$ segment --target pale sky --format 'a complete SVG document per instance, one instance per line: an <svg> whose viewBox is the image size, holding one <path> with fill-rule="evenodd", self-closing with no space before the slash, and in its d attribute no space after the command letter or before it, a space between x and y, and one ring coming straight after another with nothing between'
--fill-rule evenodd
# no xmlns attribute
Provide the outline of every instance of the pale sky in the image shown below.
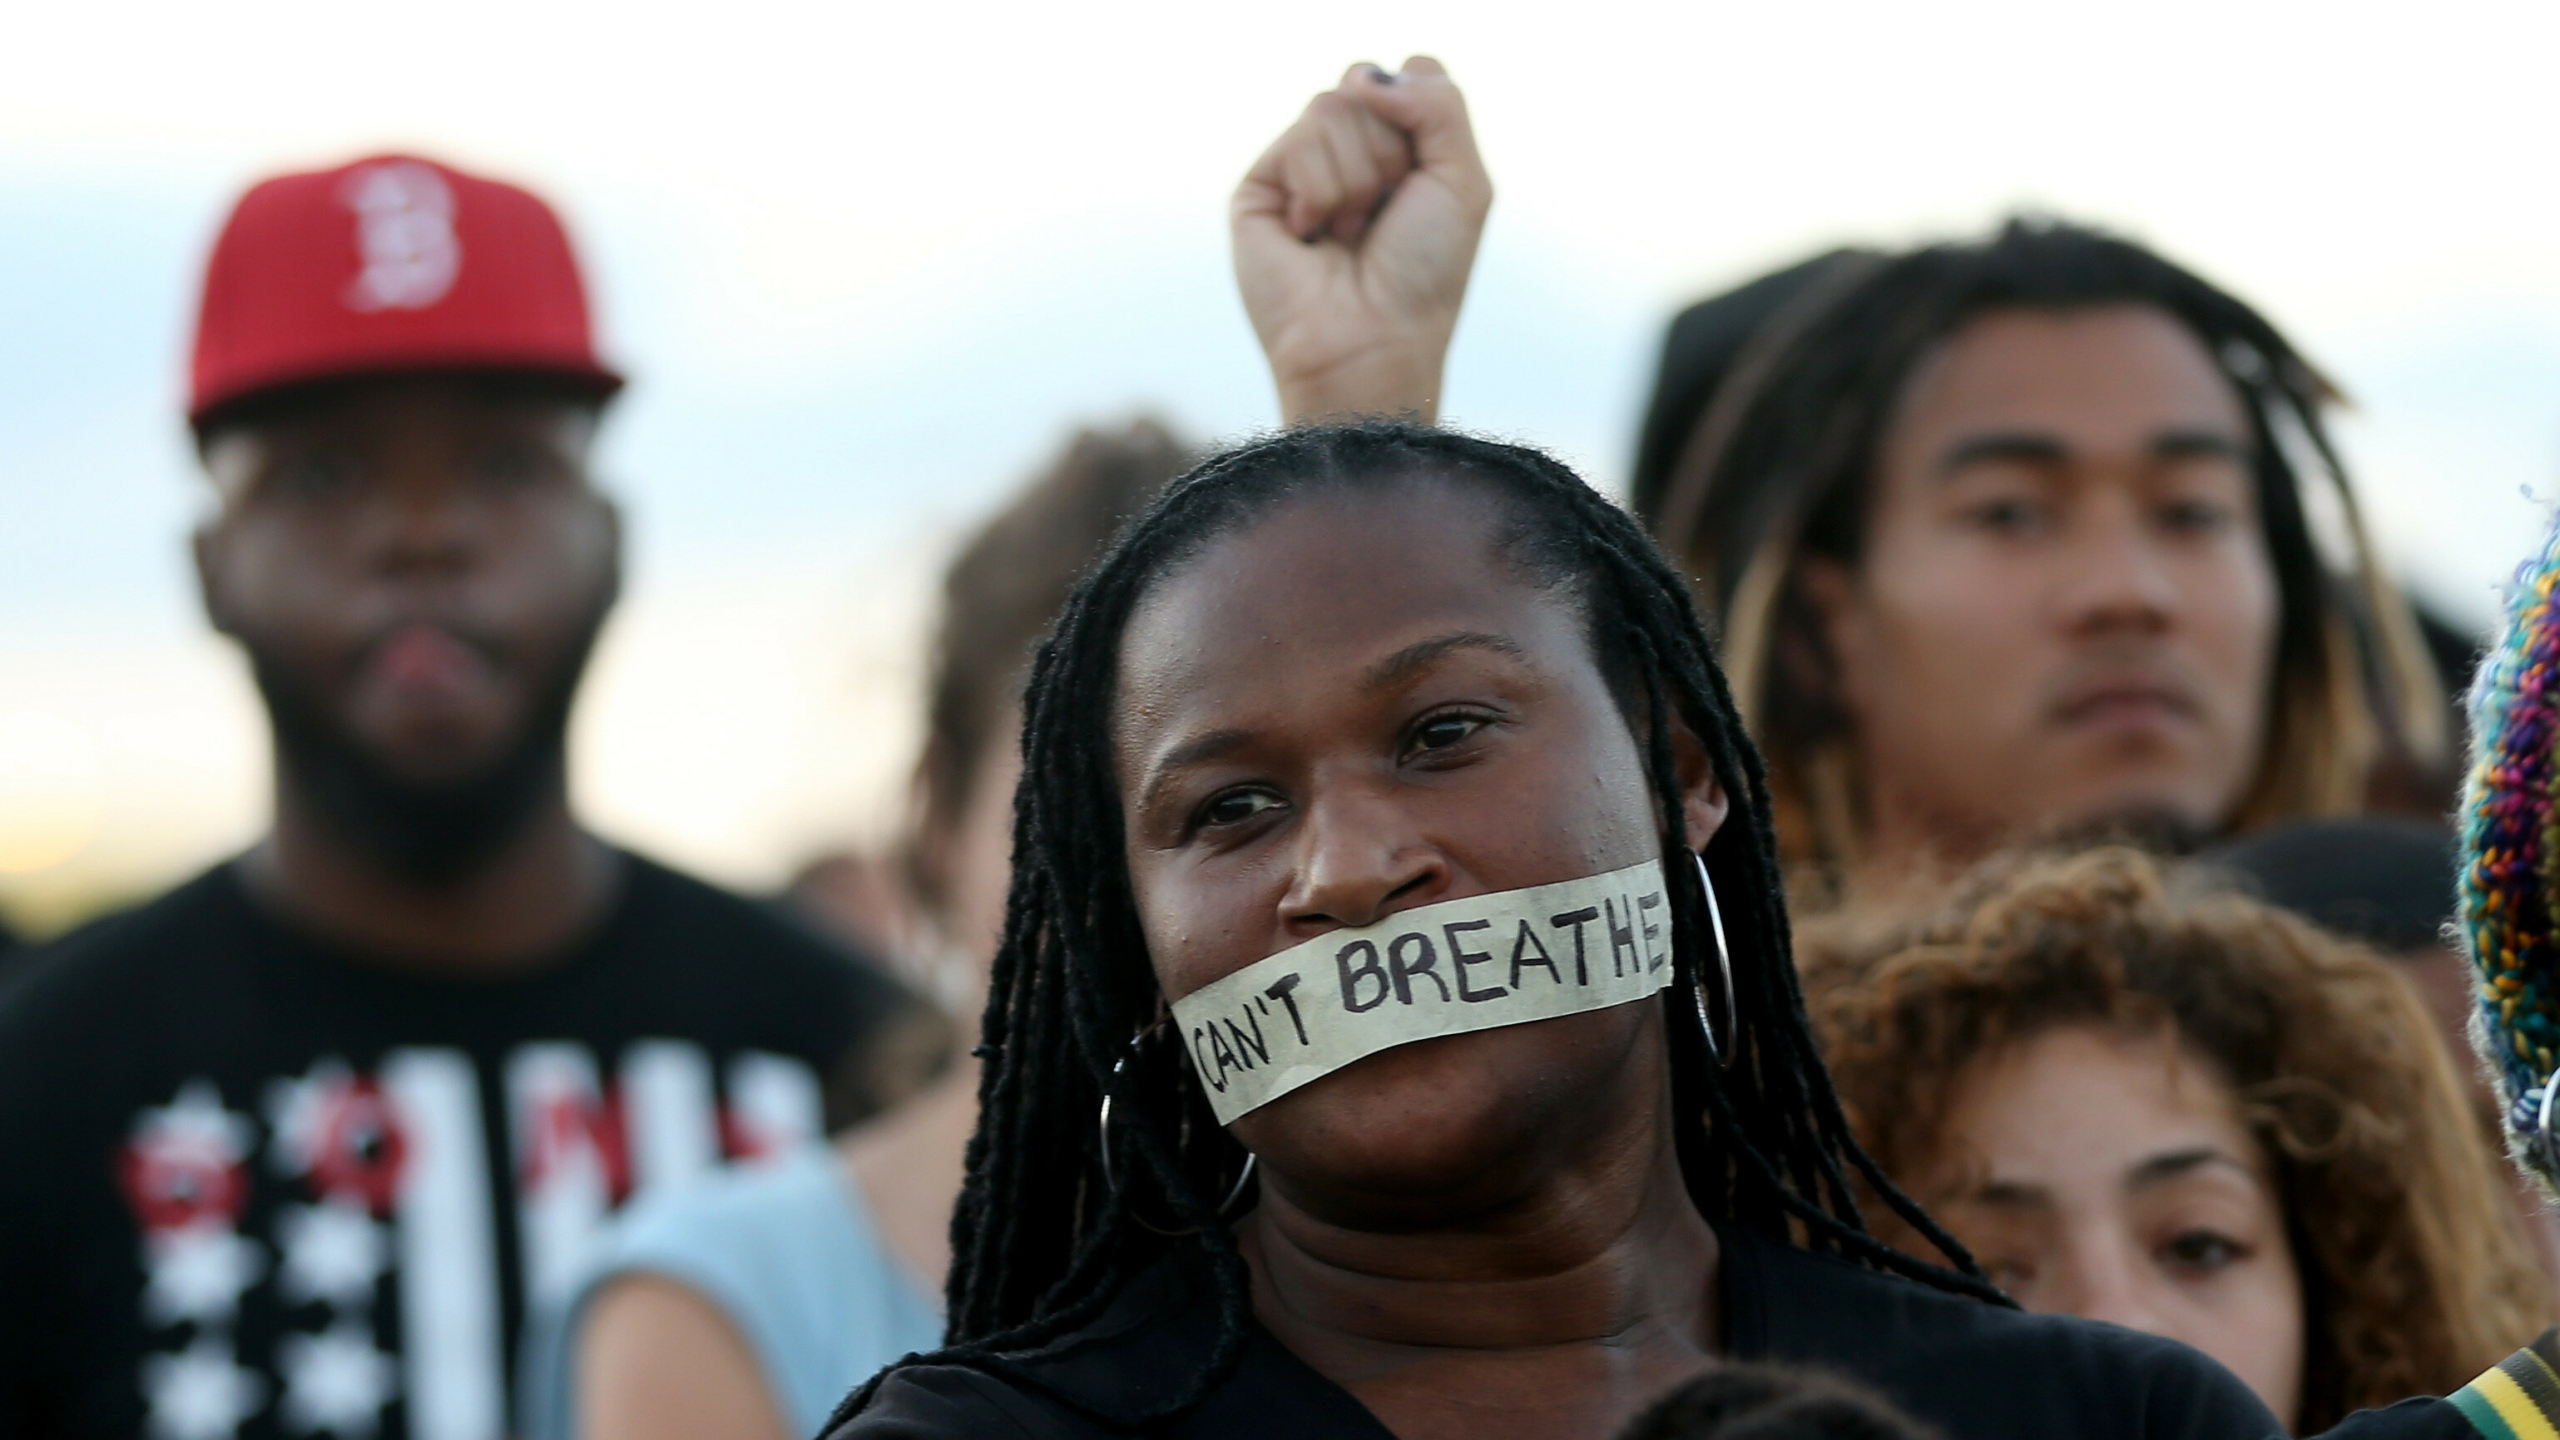
<svg viewBox="0 0 2560 1440"><path fill-rule="evenodd" d="M1551 445L1606 485L1622 478L1659 328L1678 304L1824 245L1966 233L2024 206L2122 228L2250 297L2336 374L2359 405L2344 434L2385 551L2416 588L2455 616L2482 622L2560 488L2560 200L2549 177L2560 10L2544 5L1927 5L862 5L240 4L15 7L0 23L0 901L25 909L166 883L254 835L264 812L263 730L235 656L202 630L183 551L200 499L177 405L201 254L236 191L263 174L407 147L536 186L564 210L589 265L610 351L636 380L608 427L604 468L634 523L632 582L577 720L578 795L606 832L735 883L769 886L825 844L888 832L909 758L924 597L943 549L1076 421L1151 409L1202 438L1249 432L1275 417L1226 269L1224 196L1256 151L1349 62L1431 50L1467 85L1500 194L1448 387L1450 421Z"/></svg>

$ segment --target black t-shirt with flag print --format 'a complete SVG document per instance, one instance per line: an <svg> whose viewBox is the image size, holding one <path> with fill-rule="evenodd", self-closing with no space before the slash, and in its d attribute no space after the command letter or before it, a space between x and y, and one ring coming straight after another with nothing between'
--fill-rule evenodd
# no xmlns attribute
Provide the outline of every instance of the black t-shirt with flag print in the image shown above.
<svg viewBox="0 0 2560 1440"><path fill-rule="evenodd" d="M474 981L424 977L339 953L269 917L225 864L150 904L89 926L20 963L0 997L0 1435L196 1439L315 1436L498 1440L509 1427L513 1364L524 1314L562 1292L596 1224L630 1194L779 1151L825 1130L834 1078L860 1074L865 1042L916 1002L879 971L781 913L629 856L618 900L595 934L557 962L517 979Z"/></svg>

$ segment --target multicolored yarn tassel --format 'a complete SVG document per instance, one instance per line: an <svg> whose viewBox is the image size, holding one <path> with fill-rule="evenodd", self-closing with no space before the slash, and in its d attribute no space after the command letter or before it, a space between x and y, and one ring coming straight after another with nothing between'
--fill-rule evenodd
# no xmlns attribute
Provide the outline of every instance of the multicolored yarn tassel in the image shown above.
<svg viewBox="0 0 2560 1440"><path fill-rule="evenodd" d="M2473 755L2462 810L2461 928L2479 983L2480 1017L2506 1105L2509 1132L2520 1159L2549 1182L2560 1187L2560 1140L2545 1124L2560 1107L2545 1104L2560 1057L2560 828L2560 765L2552 752L2560 727L2560 530L2555 528L2538 557L2520 569L2503 632L2474 681L2469 700Z"/></svg>

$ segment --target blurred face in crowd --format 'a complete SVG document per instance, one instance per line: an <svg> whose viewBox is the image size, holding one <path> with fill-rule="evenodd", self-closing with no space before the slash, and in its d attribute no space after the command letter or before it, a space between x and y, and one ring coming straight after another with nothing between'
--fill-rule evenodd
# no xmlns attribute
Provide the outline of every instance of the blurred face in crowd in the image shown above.
<svg viewBox="0 0 2560 1440"><path fill-rule="evenodd" d="M2017 835L2133 817L2207 828L2230 814L2256 773L2267 723L2279 612L2277 582L2256 509L2250 426L2237 393L2190 331L2157 308L2121 305L2064 310L1999 309L1974 317L1913 369L1883 436L1858 565L1808 560L1805 578L1824 621L1855 732L1871 822L1881 850L1918 845L1968 851Z"/></svg>
<svg viewBox="0 0 2560 1440"><path fill-rule="evenodd" d="M1174 999L1303 940L1434 902L1588 876L1660 855L1659 830L1639 749L1593 654L1576 597L1536 583L1495 546L1497 502L1455 485L1422 479L1380 490L1319 492L1284 503L1160 580L1135 611L1122 638L1114 734L1132 886L1161 990ZM1260 1157L1266 1203L1362 1231L1500 1207L1533 1192L1539 1180L1638 1135L1648 1149L1668 1093L1661 1007L1639 1004L1398 1046L1353 1063L1238 1119L1232 1132ZM1680 731L1691 844L1703 845L1725 814L1700 746Z"/></svg>
<svg viewBox="0 0 2560 1440"><path fill-rule="evenodd" d="M281 412L220 429L204 452L220 508L197 535L197 562L210 618L246 648L276 723L280 757L343 823L430 869L489 841L556 765L562 727L585 655L618 586L619 520L585 474L593 410L479 379L406 377L334 385Z"/></svg>
<svg viewBox="0 0 2560 1440"><path fill-rule="evenodd" d="M992 957L1001 940L1011 875L1014 803L1022 772L1019 741L1020 719L1017 714L989 745L974 774L970 794L950 841L952 857L949 911L952 938L978 959Z"/></svg>
<svg viewBox="0 0 2560 1440"><path fill-rule="evenodd" d="M1020 741L1021 717L1017 708L996 728L970 773L965 800L947 820L927 827L917 840L940 879L941 905L936 921L942 944L967 958L973 983L983 981L983 971L1001 942L1010 883L1015 795L1021 778ZM983 993L973 988L963 1002L982 1009Z"/></svg>
<svg viewBox="0 0 2560 1440"><path fill-rule="evenodd" d="M1929 1163L1910 1176L1914 1195L1973 1252L1992 1278L2029 1310L2074 1314L2176 1338L2214 1357L2249 1384L2280 1418L2299 1408L2305 1331L2303 1287L2268 1158L2240 1118L2235 1097L2216 1069L2169 1039L2065 1025L1973 1062L1958 1082Z"/></svg>

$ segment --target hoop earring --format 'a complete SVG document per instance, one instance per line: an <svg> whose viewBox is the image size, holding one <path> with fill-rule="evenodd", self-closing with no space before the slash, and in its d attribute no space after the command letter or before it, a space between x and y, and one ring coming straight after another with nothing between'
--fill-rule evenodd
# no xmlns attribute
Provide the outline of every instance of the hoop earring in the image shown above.
<svg viewBox="0 0 2560 1440"><path fill-rule="evenodd" d="M1720 1043L1711 1017L1702 976L1693 986L1693 995L1705 1040L1713 1060L1719 1069L1729 1068L1735 1057L1739 1020L1728 950L1717 897L1701 853L1692 852L1707 909L1714 941L1725 1014L1734 1033Z"/></svg>
<svg viewBox="0 0 2560 1440"><path fill-rule="evenodd" d="M1117 1085L1138 1045L1161 1026L1158 1021L1133 1035L1122 1055L1115 1060L1099 1110L1098 1121L1099 1155L1107 1190L1114 1195L1119 1194L1120 1186L1112 1165L1110 1122ZM1213 1213L1222 1219L1242 1195L1256 1172L1258 1157L1248 1149L1246 1162L1229 1191Z"/></svg>
<svg viewBox="0 0 2560 1440"><path fill-rule="evenodd" d="M1248 1149L1246 1162L1237 1179L1214 1213L1219 1218L1223 1219L1243 1194L1247 1184L1254 1178L1259 1157Z"/></svg>
<svg viewBox="0 0 2560 1440"><path fill-rule="evenodd" d="M2537 1113L2536 1133L2532 1136L2528 1151L2529 1157L2539 1161L2545 1180L2560 1184L2560 1136L2554 1135L2555 1097L2560 1097L2560 1071L2555 1071L2544 1083Z"/></svg>
<svg viewBox="0 0 2560 1440"><path fill-rule="evenodd" d="M1121 1188L1112 1167L1110 1122L1116 1089L1131 1054L1151 1030L1151 1026L1133 1035L1122 1055L1116 1059L1106 1083L1098 1118L1098 1152L1107 1192L1116 1196Z"/></svg>

